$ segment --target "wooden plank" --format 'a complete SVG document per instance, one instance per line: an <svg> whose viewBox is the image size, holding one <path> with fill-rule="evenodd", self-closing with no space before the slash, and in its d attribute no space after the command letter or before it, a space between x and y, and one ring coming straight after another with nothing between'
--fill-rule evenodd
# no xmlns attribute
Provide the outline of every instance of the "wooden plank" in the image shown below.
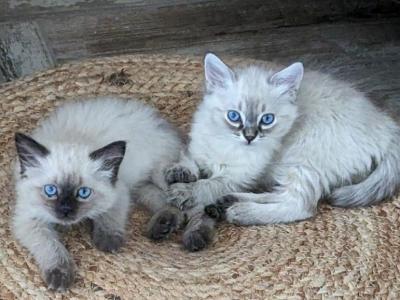
<svg viewBox="0 0 400 300"><path fill-rule="evenodd" d="M195 53L201 55L206 51L211 50L223 56L227 55L248 57L257 59L272 60L285 64L301 61L305 64L305 69L317 69L353 83L361 90L367 93L377 101L400 101L400 19L387 21L352 23L344 23L324 24L266 30L255 34L237 34L221 36L217 39L211 37L207 40L197 41L187 47L164 49L160 51L166 53L187 55ZM149 48L146 52L152 52Z"/></svg>
<svg viewBox="0 0 400 300"><path fill-rule="evenodd" d="M222 53L265 59L272 59L276 57L283 57L294 58L306 55L321 55L345 52L349 55L352 48L361 50L375 45L374 52L379 45L391 42L395 44L399 42L400 18L395 19L366 22L350 23L346 22L340 23L303 26L299 27L282 27L273 29L263 28L254 31L248 30L223 34L212 34L222 28L213 27L208 30L195 30L188 34L182 29L166 29L162 32L155 30L150 30L143 34L141 29L131 30L125 28L125 26L109 28L105 23L106 19L98 18L91 19L77 17L73 19L75 26L67 28L66 24L61 21L57 25L45 22L40 23L47 35L56 57L60 61L67 61L81 57L92 57L130 53L158 53L197 54L201 55L210 50ZM77 29L86 25L85 29Z"/></svg>
<svg viewBox="0 0 400 300"><path fill-rule="evenodd" d="M55 65L53 58L44 41L36 24L32 22L25 22L16 24L0 23L0 72L1 74L0 81L8 81L37 71L46 69Z"/></svg>
<svg viewBox="0 0 400 300"><path fill-rule="evenodd" d="M98 0L94 1L72 0L0 0L0 18L16 20L20 18L28 19L38 17L45 17L50 15L70 13L77 14L86 14L91 11L95 11L97 13L106 11L112 13L120 9L133 12L138 10L149 11L159 11L160 15L166 11L175 11L184 15L185 10L197 9L201 12L208 8L209 13L216 12L227 12L231 8L246 8L259 7L261 14L247 15L247 19L263 17L266 20L287 16L294 22L297 18L308 18L326 20L343 16L371 17L380 14L395 14L395 9L399 9L399 2L391 0L365 0L347 1L325 0L296 0L262 1L256 0L246 1L234 0L230 1L226 0L118 0ZM224 21L224 15L222 14L217 21ZM176 18L175 22L181 21Z"/></svg>
<svg viewBox="0 0 400 300"><path fill-rule="evenodd" d="M57 62L64 62L83 58L131 53L153 53L194 54L203 55L206 50L215 51L222 55L236 55L269 60L277 59L285 64L295 60L302 60L311 65L321 64L349 79L359 82L367 75L373 79L382 79L379 74L395 78L396 74L384 65L398 66L399 61L400 19L395 17L387 18L399 12L400 2L388 0L375 1L369 0L349 1L319 0L288 0L272 1L254 0L250 1L206 0L147 0L86 1L74 0L63 1L33 0L0 0L0 20L35 20L30 23L39 25L41 36L45 36ZM387 86L380 89L393 96L395 83L386 79ZM330 23L331 20L348 20ZM359 17L371 17L360 21ZM385 18L378 17L384 14Z"/></svg>
<svg viewBox="0 0 400 300"><path fill-rule="evenodd" d="M50 18L38 20L41 26L46 33L50 41L54 41L56 55L61 59L69 59L63 53L65 49L69 50L77 49L77 55L94 52L103 52L109 54L130 50L137 51L141 49L145 50L166 42L179 40L183 43L189 43L201 40L203 38L210 38L237 33L257 33L266 29L280 27L285 27L291 22L289 17L279 17L281 13L279 9L270 9L266 6L248 6L244 8L236 7L229 9L223 6L218 9L214 7L211 14L208 10L197 9L187 10L180 16L175 8L164 14L160 20L160 13L145 12L139 11L131 12L127 9L118 13L103 12L94 14L90 13L83 15L70 15L60 16L56 22ZM220 15L224 16L222 21Z"/></svg>
<svg viewBox="0 0 400 300"><path fill-rule="evenodd" d="M80 19L85 24L93 23L98 32L93 34L88 30L83 36L75 35L74 31L70 28L62 32L63 40L58 38L57 33L65 27L59 25L51 27L54 32L47 31L57 57L61 61L67 61L72 60L81 55L88 57L104 56L131 53L165 53L189 55L202 55L207 51L211 50L223 56L232 55L268 60L277 60L284 64L300 60L305 62L307 68L320 68L339 77L353 82L363 90L378 99L398 99L400 94L400 86L398 85L400 64L400 18L358 22L340 22L303 26L271 28L261 28L255 31L243 31L221 34L212 34L206 30L195 30L189 35L185 33L183 29L167 29L162 32L149 30L145 36L141 36L141 32L134 32L118 27L113 27L110 33L109 27L97 23L99 19L92 20ZM221 27L215 26L209 30L219 31ZM43 27L51 28L44 21ZM64 39L68 35L67 43Z"/></svg>
<svg viewBox="0 0 400 300"><path fill-rule="evenodd" d="M193 49L194 53L204 52L204 45L223 42L229 48L228 40L235 39L234 44L239 47L238 52L252 55L259 50L258 44L266 44L258 38L270 33L271 28L285 28L297 24L306 24L329 21L351 16L362 16L396 11L388 9L400 5L390 0L382 0L378 1L364 0L346 2L330 0L289 0L273 1L255 0L251 1L205 0L193 0L189 1L179 0L148 0L85 1L75 0L62 1L34 0L0 0L2 7L0 11L0 19L25 20L36 20L49 43L49 48L54 52L56 61L61 62L88 57L132 53L178 51ZM278 37L271 39L276 48L283 44ZM247 42L250 48L246 52L243 48ZM301 31L297 30L301 36L305 35ZM243 43L236 41L243 38Z"/></svg>
<svg viewBox="0 0 400 300"><path fill-rule="evenodd" d="M351 15L361 17L372 16L378 14L383 14L394 13L394 9L399 7L397 1L387 0L368 0L346 1L324 0L291 0L269 1L259 1L255 0L247 1L234 0L230 1L226 0L146 0L98 0L94 1L72 0L67 1L59 0L0 0L0 18L6 19L7 18L23 18L23 19L47 16L53 14L65 13L84 14L90 11L100 12L105 10L111 13L116 9L128 10L132 12L138 10L144 10L151 11L160 10L161 15L165 9L170 10L177 10L184 14L184 11L191 8L196 8L202 11L208 7L209 12L218 11L218 7L224 7L226 13L229 8L240 7L249 7L260 6L268 8L263 15L265 19L270 20L270 13L275 16L277 11L279 13L278 17L289 16L293 20L304 17L325 19L343 16L349 17ZM248 16L248 20L252 17L258 18L258 15ZM221 15L219 21L223 20L225 16ZM180 22L177 18L176 22Z"/></svg>

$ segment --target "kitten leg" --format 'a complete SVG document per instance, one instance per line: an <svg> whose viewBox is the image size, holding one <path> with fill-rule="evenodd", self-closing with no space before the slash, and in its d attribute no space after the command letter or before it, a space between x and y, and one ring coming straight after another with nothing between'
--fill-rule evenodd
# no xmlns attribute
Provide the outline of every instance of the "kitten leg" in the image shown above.
<svg viewBox="0 0 400 300"><path fill-rule="evenodd" d="M181 153L180 161L177 163L165 169L164 174L165 179L168 185L176 183L188 183L196 181L199 177L199 169L195 161L191 159L187 153Z"/></svg>
<svg viewBox="0 0 400 300"><path fill-rule="evenodd" d="M246 202L265 203L277 203L282 200L281 199L276 197L273 193L246 193L246 197L240 197L244 194L242 193L231 193L218 199L217 202L230 202L233 200L229 198L240 198L241 203L242 202Z"/></svg>
<svg viewBox="0 0 400 300"><path fill-rule="evenodd" d="M146 207L152 214L152 216L147 226L146 235L153 240L162 240L167 238L182 226L184 221L184 213L176 207L171 206L166 203L166 193L162 189L151 183L149 183L139 188L137 201Z"/></svg>
<svg viewBox="0 0 400 300"><path fill-rule="evenodd" d="M108 211L97 216L92 219L93 223L93 229L92 236L93 242L97 249L106 252L115 252L124 244L125 226L127 221L129 210L129 194L124 193L120 195L120 200L110 209Z"/></svg>
<svg viewBox="0 0 400 300"><path fill-rule="evenodd" d="M167 239L171 234L184 226L185 220L185 216L184 212L173 206L167 205L154 214L148 223L146 233L147 237L153 240L157 241Z"/></svg>
<svg viewBox="0 0 400 300"><path fill-rule="evenodd" d="M191 183L178 183L171 185L170 196L168 200L171 205L177 207L182 211L186 212L188 221L183 237L183 243L186 249L190 251L198 251L206 247L212 240L215 233L215 220L204 213L204 206L207 204L212 203L219 197L230 192L241 190L239 186L229 180L224 176L216 176L206 179L201 179Z"/></svg>
<svg viewBox="0 0 400 300"><path fill-rule="evenodd" d="M32 254L40 269L43 278L50 289L58 291L65 291L70 287L74 280L74 273L75 265L70 255L64 245L60 242L56 231L51 226L36 219L28 219L21 217L23 216L16 215L14 219L13 230L16 237L21 243Z"/></svg>
<svg viewBox="0 0 400 300"><path fill-rule="evenodd" d="M227 209L240 199L240 202L268 203L276 203L280 200L271 193L245 193L246 197L243 197L243 193L232 193L223 196L217 199L215 204L210 204L205 207L205 213L212 218L220 221L225 219L225 214Z"/></svg>
<svg viewBox="0 0 400 300"><path fill-rule="evenodd" d="M207 247L212 241L216 231L215 227L216 221L208 216L203 212L203 206L199 206L194 208L188 212L188 222L185 230L182 239L184 247L188 250L192 252L201 250Z"/></svg>
<svg viewBox="0 0 400 300"><path fill-rule="evenodd" d="M226 196L221 200L217 206L217 213L209 207L205 208L208 214L211 210L215 215L209 214L219 219L225 218L231 223L243 225L256 225L285 222L289 222L306 219L313 216L317 207L318 202L322 195L322 187L320 183L318 173L309 168L304 166L300 167L280 170L281 173L278 179L279 185L274 192L261 194L256 197L250 193L236 193L235 196L231 195ZM252 201L256 198L258 203ZM215 208L214 204L211 208Z"/></svg>
<svg viewBox="0 0 400 300"><path fill-rule="evenodd" d="M231 223L239 225L261 225L275 223L284 223L302 220L312 217L314 215L314 211L308 209L298 202L293 199L288 199L281 203L266 203L266 204L250 202L237 202L226 210L226 220Z"/></svg>
<svg viewBox="0 0 400 300"><path fill-rule="evenodd" d="M132 197L135 202L145 207L152 214L154 214L162 209L167 205L166 200L167 196L166 192L162 190L162 189L151 182L147 182L138 188L134 191Z"/></svg>
<svg viewBox="0 0 400 300"><path fill-rule="evenodd" d="M162 163L161 166L154 171L151 176L151 182L144 185L139 189L138 194L137 201L143 205L153 214L148 224L146 230L146 236L151 239L156 241L166 239L170 236L170 234L182 227L185 219L184 213L177 208L167 204L167 196L166 191L168 187L165 176L165 168Z"/></svg>
<svg viewBox="0 0 400 300"><path fill-rule="evenodd" d="M200 179L195 182L189 183L178 183L171 185L168 191L168 197L167 202L174 206L186 211L200 204L205 205L215 203L216 199L228 193L242 190L242 188L222 175L220 176L216 176L205 179Z"/></svg>

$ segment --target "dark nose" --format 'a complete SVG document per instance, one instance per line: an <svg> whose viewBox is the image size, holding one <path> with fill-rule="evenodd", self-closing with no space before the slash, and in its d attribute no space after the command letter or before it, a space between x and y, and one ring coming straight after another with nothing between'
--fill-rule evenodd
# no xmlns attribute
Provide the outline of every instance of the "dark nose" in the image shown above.
<svg viewBox="0 0 400 300"><path fill-rule="evenodd" d="M72 210L72 207L68 205L61 205L57 208L57 212L60 217L67 217L71 214Z"/></svg>
<svg viewBox="0 0 400 300"><path fill-rule="evenodd" d="M257 130L256 130L253 128L246 128L243 130L243 134L249 145L256 137L257 135Z"/></svg>
<svg viewBox="0 0 400 300"><path fill-rule="evenodd" d="M256 135L244 135L244 136L247 141L249 145L253 139L254 140L256 137Z"/></svg>

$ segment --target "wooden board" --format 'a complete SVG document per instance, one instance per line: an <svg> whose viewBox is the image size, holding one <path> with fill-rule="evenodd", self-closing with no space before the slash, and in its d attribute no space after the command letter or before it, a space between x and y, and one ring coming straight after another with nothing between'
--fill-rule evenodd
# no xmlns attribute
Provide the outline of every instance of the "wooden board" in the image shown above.
<svg viewBox="0 0 400 300"><path fill-rule="evenodd" d="M16 23L33 19L39 26L40 30L49 42L48 46L54 53L56 61L60 62L87 57L117 54L180 49L204 44L211 40L217 42L225 36L233 36L237 39L247 40L255 34L269 34L270 30L310 24L316 24L361 17L376 18L380 16L390 17L400 11L400 3L390 0L369 0L347 1L323 0L290 0L272 1L256 0L248 1L232 0L193 0L189 1L179 0L138 0L90 1L70 0L66 1L56 0L52 1L44 0L1 0L0 20Z"/></svg>
<svg viewBox="0 0 400 300"><path fill-rule="evenodd" d="M7 81L48 68L53 67L55 64L52 56L37 26L34 22L20 22L22 23L6 24L1 24L0 31L0 80Z"/></svg>
<svg viewBox="0 0 400 300"><path fill-rule="evenodd" d="M46 41L47 52L53 55L55 64L84 58L132 53L170 53L203 55L205 51L214 51L222 55L237 55L261 59L276 59L285 63L297 60L321 64L339 69L346 69L345 75L356 81L366 76L366 70L369 75L381 72L384 65L399 66L400 2L391 0L369 0L347 1L323 0L289 0L273 1L255 0L249 1L229 0L169 0L104 0L92 1L70 0L65 1L57 0L0 0L0 30L6 26L18 26L22 23L35 24L33 34ZM36 56L32 55L26 59L37 60Z"/></svg>

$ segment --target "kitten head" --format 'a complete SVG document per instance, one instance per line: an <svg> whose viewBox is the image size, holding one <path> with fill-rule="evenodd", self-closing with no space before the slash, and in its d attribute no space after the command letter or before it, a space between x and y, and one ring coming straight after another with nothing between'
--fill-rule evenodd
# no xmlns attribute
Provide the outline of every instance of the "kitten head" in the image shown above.
<svg viewBox="0 0 400 300"><path fill-rule="evenodd" d="M16 133L15 139L19 162L19 167L17 177L17 191L20 202L18 209L25 209L27 213L31 213L33 217L44 218L51 222L65 224L75 223L87 217L93 217L108 210L118 198L115 191L119 167L123 159L126 145L125 141L118 141L107 145L95 151L90 151L87 147L80 145L71 145L55 144L48 148L31 138L21 133Z"/></svg>
<svg viewBox="0 0 400 300"><path fill-rule="evenodd" d="M219 132L224 132L229 138L237 140L238 144L245 145L267 143L278 140L287 134L297 116L297 107L296 102L297 94L303 75L303 67L302 63L296 63L276 73L260 67L252 66L234 71L213 54L207 54L204 61L205 68L206 90L202 109L209 112L209 117L207 121L218 127Z"/></svg>

